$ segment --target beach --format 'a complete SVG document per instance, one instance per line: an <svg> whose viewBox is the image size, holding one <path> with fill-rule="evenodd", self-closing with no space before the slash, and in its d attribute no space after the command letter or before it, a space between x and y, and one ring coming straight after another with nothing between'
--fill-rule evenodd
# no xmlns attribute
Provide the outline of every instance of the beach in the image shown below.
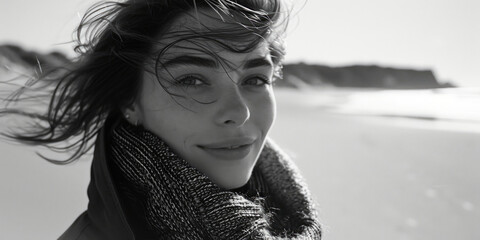
<svg viewBox="0 0 480 240"><path fill-rule="evenodd" d="M480 174L476 173L480 170L480 130L475 111L470 120L466 117L452 119L434 111L429 115L416 118L403 112L395 117L392 113L380 114L379 108L361 111L352 103L359 102L357 91L348 92L335 90L323 91L302 91L286 89L276 89L278 110L276 122L269 136L290 155L299 168L311 190L312 197L316 202L324 229L324 239L339 240L358 239L373 240L396 239L400 240L415 239L454 239L473 240L480 239L480 232L476 229L480 224ZM1 159L0 164L0 188L1 194L0 217L0 239L22 240L27 239L56 239L86 209L88 201L86 191L89 182L90 166L89 156L71 165L59 166L46 162L36 155L32 148L0 142ZM368 99L374 99L373 95L363 95Z"/></svg>
<svg viewBox="0 0 480 240"><path fill-rule="evenodd" d="M306 179L319 205L321 219L324 223L325 239L345 240L350 239L467 239L471 240L480 239L480 233L475 229L480 223L479 161L480 151L480 136L477 125L470 124L460 125L449 122L381 117L345 114L336 114L323 110L317 110L315 104L299 104L299 98L313 102L318 94L309 92L301 94L284 91L276 91L279 108L278 117L272 136L279 144L290 152ZM325 105L333 100L326 93L323 97Z"/></svg>

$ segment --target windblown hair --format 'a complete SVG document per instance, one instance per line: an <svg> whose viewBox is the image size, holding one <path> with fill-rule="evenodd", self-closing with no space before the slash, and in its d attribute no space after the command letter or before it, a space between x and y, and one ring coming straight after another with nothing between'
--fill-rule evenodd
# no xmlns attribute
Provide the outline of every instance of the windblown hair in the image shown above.
<svg viewBox="0 0 480 240"><path fill-rule="evenodd" d="M27 98L38 99L37 103L48 105L48 110L41 112L30 109L7 106L0 111L0 116L11 115L19 115L29 119L27 126L3 134L7 137L26 144L45 146L54 151L67 153L69 157L65 160L56 160L41 156L54 163L63 164L72 162L79 158L93 147L93 140L107 117L121 114L121 109L133 103L136 98L140 88L142 72L147 62L153 60L157 69L162 66L163 54L171 47L180 41L193 41L196 45L206 40L212 41L229 51L242 53L251 51L262 41L267 40L275 69L275 78L281 78L281 67L284 54L283 35L287 22L287 15L280 0L128 0L124 2L102 2L91 7L84 16L76 31L76 42L75 51L78 55L71 63L40 74L7 99L7 103L17 103ZM166 32L173 32L169 28L174 20L183 14L191 13L199 9L211 9L221 16L228 16L236 20L228 29L208 29L204 31L190 31L174 32L176 40L159 50L155 49L159 37Z"/></svg>

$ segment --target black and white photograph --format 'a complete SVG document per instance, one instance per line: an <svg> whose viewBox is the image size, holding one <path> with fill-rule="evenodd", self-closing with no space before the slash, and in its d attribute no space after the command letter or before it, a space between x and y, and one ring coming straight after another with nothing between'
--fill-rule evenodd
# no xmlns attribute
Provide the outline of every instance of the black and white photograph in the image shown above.
<svg viewBox="0 0 480 240"><path fill-rule="evenodd" d="M188 240L292 239L297 240L417 240L480 240L480 117L480 0L412 0L336 0L43 0L0 1L0 240L146 240L153 239Z"/></svg>

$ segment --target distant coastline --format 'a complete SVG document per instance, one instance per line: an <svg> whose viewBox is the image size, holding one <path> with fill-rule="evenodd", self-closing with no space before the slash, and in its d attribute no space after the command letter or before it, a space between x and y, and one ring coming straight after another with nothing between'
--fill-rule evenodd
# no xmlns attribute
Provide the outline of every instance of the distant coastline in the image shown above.
<svg viewBox="0 0 480 240"><path fill-rule="evenodd" d="M280 81L279 86L283 86L296 88L300 88L308 86L325 86L359 88L399 89L420 89L443 88L457 87L451 83L440 83L435 76L432 70L424 69L426 70L406 69L372 65L355 65L339 67L334 67L316 64L296 63L293 64L286 64L283 69L284 73L284 81Z"/></svg>
<svg viewBox="0 0 480 240"><path fill-rule="evenodd" d="M456 86L451 83L440 83L435 76L432 70L427 69L423 70L395 68L386 66L368 65L355 65L338 67L334 67L318 64L292 63L283 65L283 79L276 83L276 87L285 87L298 89L316 87L332 87L365 88L392 89L422 89L451 88ZM65 54L56 51L48 53L41 53L23 48L17 45L10 44L0 45L0 64L3 70L7 65L14 65L34 71L38 68L46 69L68 63L69 59Z"/></svg>

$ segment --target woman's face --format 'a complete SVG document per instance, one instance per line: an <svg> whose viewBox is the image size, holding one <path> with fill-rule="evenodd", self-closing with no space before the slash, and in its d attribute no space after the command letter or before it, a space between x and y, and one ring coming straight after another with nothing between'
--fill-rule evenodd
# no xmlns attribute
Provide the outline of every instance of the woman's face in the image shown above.
<svg viewBox="0 0 480 240"><path fill-rule="evenodd" d="M253 51L246 53L233 53L205 39L201 44L187 41L179 42L162 55L164 60L156 75L150 71L145 71L142 80L142 85L138 99L133 108L133 114L144 127L160 137L191 165L202 172L220 187L227 189L237 188L245 184L251 176L251 172L264 145L267 134L275 118L275 102L271 83L274 70L267 42L262 42ZM198 20L212 29L223 28L226 23L221 21L219 17L211 12L200 10L197 19L185 15L176 20L172 27L174 30L204 28ZM205 52L205 50L216 53L220 60Z"/></svg>

